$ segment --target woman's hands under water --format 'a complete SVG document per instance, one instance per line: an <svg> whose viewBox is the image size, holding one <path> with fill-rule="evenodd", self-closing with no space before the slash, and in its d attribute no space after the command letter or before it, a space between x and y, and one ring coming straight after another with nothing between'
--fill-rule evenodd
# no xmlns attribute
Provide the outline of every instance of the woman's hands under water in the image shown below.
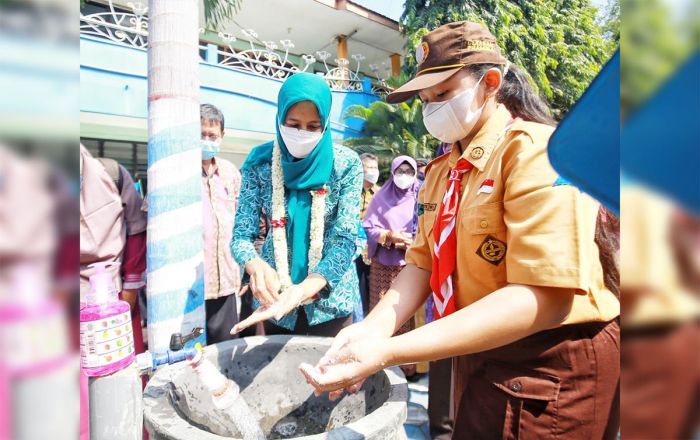
<svg viewBox="0 0 700 440"><path fill-rule="evenodd" d="M344 391L355 393L361 388L366 378L387 367L390 361L389 337L384 334L380 328L367 321L363 321L342 329L332 343L330 348L315 367L308 364L300 364L300 370L306 378L307 382L313 386L317 395L323 392L329 392L329 399L335 400L341 396Z"/></svg>
<svg viewBox="0 0 700 440"><path fill-rule="evenodd" d="M279 320L286 315L301 305L308 302L317 296L318 292L327 285L327 281L320 275L312 272L303 282L291 286L287 288L278 295L276 300L270 303L266 303L262 301L256 296L261 303L261 305L251 316L235 325L232 329L230 333L235 334L251 326L269 319ZM253 289L251 281L251 289Z"/></svg>
<svg viewBox="0 0 700 440"><path fill-rule="evenodd" d="M293 285L286 289L279 295L279 299L271 304L263 304L258 308L249 317L235 325L229 333L236 334L243 330L260 322L270 319L280 319L300 305L304 300L304 289L299 285Z"/></svg>

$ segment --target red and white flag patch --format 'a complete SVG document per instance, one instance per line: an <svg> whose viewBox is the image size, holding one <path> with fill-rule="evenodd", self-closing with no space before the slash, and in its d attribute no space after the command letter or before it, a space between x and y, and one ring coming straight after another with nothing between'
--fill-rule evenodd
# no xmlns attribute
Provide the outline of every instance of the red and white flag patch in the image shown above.
<svg viewBox="0 0 700 440"><path fill-rule="evenodd" d="M490 194L493 192L494 186L494 180L492 179L487 179L482 182L476 195L483 193Z"/></svg>

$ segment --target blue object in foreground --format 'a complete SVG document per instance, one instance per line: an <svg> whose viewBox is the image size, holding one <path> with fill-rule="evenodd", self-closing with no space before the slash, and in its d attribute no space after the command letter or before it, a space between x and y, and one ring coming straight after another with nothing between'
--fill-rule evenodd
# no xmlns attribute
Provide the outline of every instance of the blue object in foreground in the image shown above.
<svg viewBox="0 0 700 440"><path fill-rule="evenodd" d="M620 52L619 48L606 64L579 100L564 118L550 139L548 149L549 159L553 167L563 178L598 200L619 216L620 122L619 90L620 78L619 70L620 62Z"/></svg>
<svg viewBox="0 0 700 440"><path fill-rule="evenodd" d="M669 81L660 88L657 94L627 120L621 131L621 146L622 170L626 175L637 182L645 184L672 198L695 215L700 215L700 127L700 51L696 51L678 70Z"/></svg>
<svg viewBox="0 0 700 440"><path fill-rule="evenodd" d="M199 349L195 347L191 347L175 351L171 350L167 350L159 352L154 352L146 351L137 355L136 362L136 366L141 374L147 374L155 370L162 365L169 365L189 359L193 359L197 356Z"/></svg>

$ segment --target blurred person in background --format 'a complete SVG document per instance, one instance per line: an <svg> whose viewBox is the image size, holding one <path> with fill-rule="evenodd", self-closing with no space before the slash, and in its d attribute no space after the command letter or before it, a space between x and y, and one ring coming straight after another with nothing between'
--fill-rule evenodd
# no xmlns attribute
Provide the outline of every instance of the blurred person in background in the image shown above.
<svg viewBox="0 0 700 440"><path fill-rule="evenodd" d="M77 324L79 280L76 273L78 266L77 200L78 184L67 177L63 170L40 157L19 153L23 148L0 142L0 352L5 353L0 358L0 439L76 439L78 428L78 390L75 386L75 369L78 328ZM41 423L37 423L37 415L41 416ZM59 257L67 257L64 263Z"/></svg>
<svg viewBox="0 0 700 440"><path fill-rule="evenodd" d="M425 174L427 165L428 165L429 161L428 159L417 159L416 161L418 169L417 173L417 177L418 181L422 184L424 182L425 178Z"/></svg>
<svg viewBox="0 0 700 440"><path fill-rule="evenodd" d="M420 183L416 177L417 171L416 161L408 156L398 156L391 163L391 177L376 193L369 205L363 223L367 236L367 256L371 261L369 303L370 311L377 305L406 263L405 257L406 249L412 244L417 222L416 207ZM415 328L415 322L413 316L394 334L403 334ZM407 377L411 378L416 372L415 363L401 366Z"/></svg>
<svg viewBox="0 0 700 440"><path fill-rule="evenodd" d="M638 439L691 439L697 434L700 410L700 307L698 277L700 273L700 220L662 197L643 188L627 186L621 190L621 210L623 217L621 236L622 349L621 354L621 430L623 438Z"/></svg>
<svg viewBox="0 0 700 440"><path fill-rule="evenodd" d="M121 292L120 298L130 303L135 352L140 353L144 351L143 336L138 301L138 290L145 288L146 252L146 237L147 217L141 209L143 201L134 186L133 180L126 169L110 159L99 160L92 157L84 146L80 144L80 296L82 301L89 289L89 278L95 271L87 265L99 262L113 263L106 270L112 274L114 286ZM88 433L87 427L89 410L87 392L87 376L81 373L80 377L81 421L81 439L87 439Z"/></svg>
<svg viewBox="0 0 700 440"><path fill-rule="evenodd" d="M210 104L201 104L200 109L202 149L202 194L203 214L204 272L207 344L212 344L237 337L230 334L230 330L238 321L237 295L241 287L241 276L239 267L232 257L230 249L241 184L241 175L237 167L229 161L219 157L221 142L225 134L223 113L216 107Z"/></svg>
<svg viewBox="0 0 700 440"><path fill-rule="evenodd" d="M128 171L114 160L102 158L95 160L82 144L80 150L80 294L82 299L89 288L89 277L95 271L87 266L97 262L106 262L115 263L106 268L113 276L114 284L120 292L120 297L131 305L133 329L141 329L141 319L138 304L138 291L145 287L146 253L146 232L147 220L146 215L141 209L143 201ZM135 352L140 353L144 351L143 336L140 331L134 331Z"/></svg>
<svg viewBox="0 0 700 440"><path fill-rule="evenodd" d="M360 221L364 220L369 205L373 197L380 188L377 184L379 178L378 157L370 153L364 153L359 156L363 166L363 186L361 194L361 202ZM369 313L370 270L370 261L367 256L367 248L362 253L361 257L355 260L359 281L360 295L363 311L363 317Z"/></svg>
<svg viewBox="0 0 700 440"><path fill-rule="evenodd" d="M435 157L437 158L445 154L450 152L453 146L453 144L444 142L442 142L438 148L436 152Z"/></svg>

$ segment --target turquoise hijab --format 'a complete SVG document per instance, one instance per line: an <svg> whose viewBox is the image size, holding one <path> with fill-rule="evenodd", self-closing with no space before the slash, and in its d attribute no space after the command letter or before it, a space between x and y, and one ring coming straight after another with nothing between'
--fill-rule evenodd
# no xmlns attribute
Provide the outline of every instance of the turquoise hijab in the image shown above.
<svg viewBox="0 0 700 440"><path fill-rule="evenodd" d="M311 190L320 188L329 181L333 165L333 146L329 120L332 101L331 91L324 79L316 75L308 73L297 73L288 78L282 86L278 94L277 133L277 141L281 149L281 160L286 190L288 219L287 226L287 239L291 254L290 276L295 284L302 282L308 276L308 252L310 241ZM290 108L301 101L309 101L315 104L318 110L322 125L326 128L321 141L306 158L296 159L289 152L280 134L279 125L283 123ZM255 148L249 155L242 168L243 169L271 162L273 143L269 142Z"/></svg>

